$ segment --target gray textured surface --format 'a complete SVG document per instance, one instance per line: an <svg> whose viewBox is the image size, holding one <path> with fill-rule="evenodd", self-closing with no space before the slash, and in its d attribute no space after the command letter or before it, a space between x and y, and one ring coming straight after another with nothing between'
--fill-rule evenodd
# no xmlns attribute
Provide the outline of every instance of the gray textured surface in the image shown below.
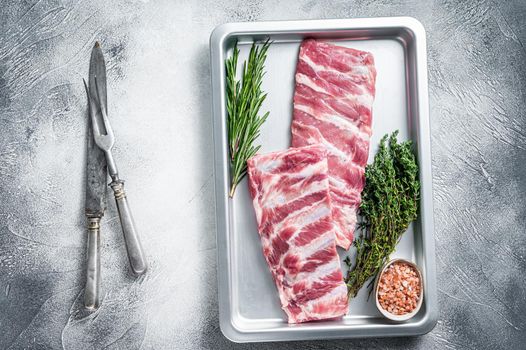
<svg viewBox="0 0 526 350"><path fill-rule="evenodd" d="M526 341L526 94L526 24L526 1L468 1L355 1L245 1L151 1L29 1L11 2L2 0L0 10L0 348L131 349L183 348L270 349L273 344L241 345L228 342L218 328L215 268L215 246L208 49L208 35L218 23L245 20L326 18L408 15L418 18L428 30L428 40L436 234L439 281L440 321L430 334L416 338L387 339L279 344L284 348L319 349L375 348L424 349L522 349ZM103 305L98 313L86 316L81 309L86 237L83 204L84 143L86 106L81 78L87 76L89 52L95 38L103 41L109 70L109 110L118 137L115 150L152 268L146 277L137 281L127 275L127 263L115 205L111 202L102 226Z"/></svg>

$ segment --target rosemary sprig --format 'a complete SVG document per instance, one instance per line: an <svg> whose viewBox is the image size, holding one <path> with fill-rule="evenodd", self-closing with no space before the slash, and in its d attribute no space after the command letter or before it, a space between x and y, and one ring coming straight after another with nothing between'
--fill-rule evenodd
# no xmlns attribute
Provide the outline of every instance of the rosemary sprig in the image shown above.
<svg viewBox="0 0 526 350"><path fill-rule="evenodd" d="M261 89L262 79L264 75L264 64L270 43L268 39L264 44L260 45L253 44L249 54L248 61L244 62L241 80L237 79L237 68L239 53L236 42L232 56L226 59L225 63L226 67L227 95L228 131L231 183L229 196L233 197L236 187L246 174L247 170L246 161L260 149L260 145L254 144L260 133L260 128L267 118L270 112L266 112L263 116L258 115L260 108L267 95Z"/></svg>
<svg viewBox="0 0 526 350"><path fill-rule="evenodd" d="M364 284L372 277L376 275L389 256L394 250L402 235L407 229L410 223L416 219L418 205L420 185L418 179L418 167L412 149L412 142L408 141L400 143L397 142L398 131L394 131L391 136L385 135L381 141L379 151L375 156L373 164L367 166L365 172L366 184L362 194L362 200L360 208L362 235L356 238L354 243L357 250L356 261L353 267L349 257L345 261L350 268L346 280L350 298L355 297Z"/></svg>

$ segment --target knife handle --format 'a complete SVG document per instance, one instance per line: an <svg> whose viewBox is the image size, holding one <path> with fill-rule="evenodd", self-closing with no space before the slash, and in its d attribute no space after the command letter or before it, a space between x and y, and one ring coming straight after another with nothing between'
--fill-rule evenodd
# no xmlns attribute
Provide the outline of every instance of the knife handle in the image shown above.
<svg viewBox="0 0 526 350"><path fill-rule="evenodd" d="M128 257L132 272L137 276L144 274L147 270L147 263L139 238L133 218L129 207L124 189L124 180L113 180L110 184L113 190L117 206L127 251Z"/></svg>
<svg viewBox="0 0 526 350"><path fill-rule="evenodd" d="M94 310L99 307L100 281L100 218L96 217L88 217L88 240L87 263L87 269L86 282L84 294L84 304L87 309Z"/></svg>

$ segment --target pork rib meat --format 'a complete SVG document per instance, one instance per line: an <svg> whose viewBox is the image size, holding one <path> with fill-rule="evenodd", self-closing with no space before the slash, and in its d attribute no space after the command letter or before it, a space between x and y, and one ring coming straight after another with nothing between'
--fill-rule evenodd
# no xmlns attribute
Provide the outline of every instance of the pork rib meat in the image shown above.
<svg viewBox="0 0 526 350"><path fill-rule="evenodd" d="M297 66L292 128L292 148L321 143L327 148L328 160L330 195L332 204L332 217L335 225L336 243L347 250L352 243L356 222L356 217L365 180L364 171L367 163L372 122L372 106L375 94L376 71L372 54L354 49L337 46L321 41L307 39L301 44Z"/></svg>
<svg viewBox="0 0 526 350"><path fill-rule="evenodd" d="M298 323L307 321L337 318L346 314L348 307L347 288L344 282L335 242L334 227L331 214L327 162L327 152L324 146L319 144L262 155L256 155L248 161L249 186L256 214L259 232L265 258L277 288L283 310L287 314L289 323Z"/></svg>

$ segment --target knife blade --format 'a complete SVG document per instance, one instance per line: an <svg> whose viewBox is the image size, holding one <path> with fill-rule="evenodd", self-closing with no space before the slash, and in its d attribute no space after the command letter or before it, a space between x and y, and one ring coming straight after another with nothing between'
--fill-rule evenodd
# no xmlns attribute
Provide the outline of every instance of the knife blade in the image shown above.
<svg viewBox="0 0 526 350"><path fill-rule="evenodd" d="M97 68L90 63L89 77L90 85L89 87L85 85L88 102L88 112L90 116L88 123L87 142L86 192L85 203L85 214L87 218L88 226L87 274L84 295L84 303L86 308L94 310L99 307L100 285L100 222L106 208L107 174L107 164L105 154L96 144L93 135L91 120L92 116L100 117L100 108L98 108L97 94L94 89L94 83L91 83L99 72ZM99 94L102 100L106 95Z"/></svg>
<svg viewBox="0 0 526 350"><path fill-rule="evenodd" d="M86 179L85 215L88 217L98 218L102 218L107 205L106 201L107 179L107 168L105 154L94 142L91 123L88 123L87 144L87 156Z"/></svg>
<svg viewBox="0 0 526 350"><path fill-rule="evenodd" d="M100 114L100 106L102 105L107 112L107 87L106 66L100 43L96 42L92 50L91 54L89 72L89 89L91 100L91 106L93 106L97 114L98 120L101 121L102 117ZM99 93L97 93L96 86L96 81L99 87Z"/></svg>

